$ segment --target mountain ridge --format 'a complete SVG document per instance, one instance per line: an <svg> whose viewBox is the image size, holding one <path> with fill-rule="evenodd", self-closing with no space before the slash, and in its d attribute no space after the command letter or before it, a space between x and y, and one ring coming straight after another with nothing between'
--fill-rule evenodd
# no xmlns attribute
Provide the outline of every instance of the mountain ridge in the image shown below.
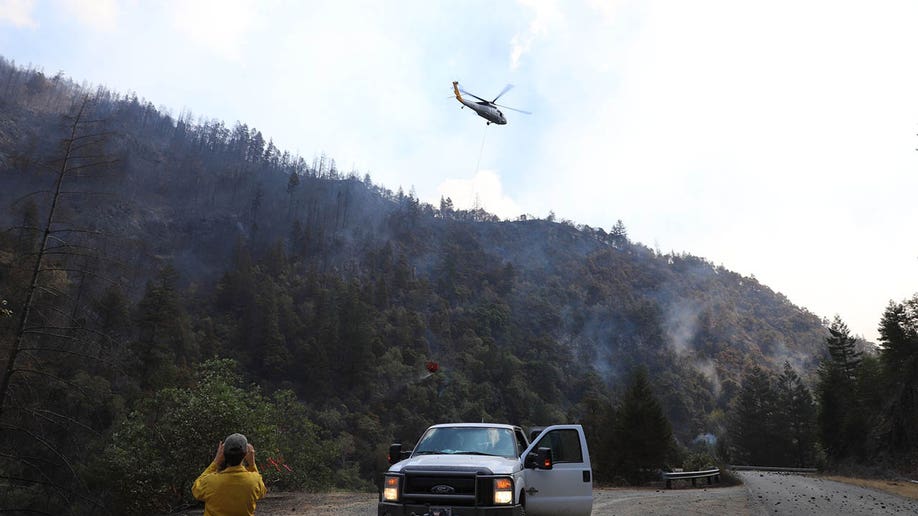
<svg viewBox="0 0 918 516"><path fill-rule="evenodd" d="M280 357L310 356L301 350L340 345L339 337L322 335L331 320L318 313L326 295L352 307L364 321L355 339L367 345L347 352L380 357L403 345L401 368L416 368L427 359L469 368L507 353L508 366L482 376L462 370L463 380L499 383L503 374L523 374L516 361L546 373L550 385L529 377L521 383L562 412L574 410L584 389L578 382L594 372L610 387L638 363L659 376L658 389L683 441L705 430L707 413L729 404L744 368L756 363L777 371L786 359L805 374L812 373L822 352L825 331L821 320L758 282L688 254L660 254L620 233L544 219L502 221L482 210L458 210L421 203L413 194L394 193L353 172L343 175L325 155L309 163L266 142L260 131L240 123L229 129L222 121L175 119L132 94L123 96L100 87L92 91L2 62L0 76L10 76L0 110L0 159L4 187L4 225L14 227L23 207L15 201L46 183L38 162L55 156L61 116L87 94L94 118L104 120L105 152L119 163L80 180L86 189L104 192L106 200L69 199L66 217L74 224L107 233L118 241L106 250L124 264L118 275L130 300L141 300L163 266L175 267L181 288L196 304L187 304L196 348L211 346L220 355L239 353L238 344L206 344L201 339L233 341L247 334L252 350L277 349ZM272 330L273 344L254 331L220 300L236 277L255 278L276 297L265 301L272 320L251 324ZM256 365L254 376L269 386L294 385L307 402L328 405L336 401L309 395L296 375L271 379L270 368L250 349L242 365ZM488 414L533 419L535 412L488 408ZM355 392L366 392L386 372L380 368L371 375ZM403 332L410 344L400 344L388 331ZM208 338L202 320L220 327ZM440 397L459 381L437 386ZM338 285L328 288L302 286L310 282ZM242 295L268 296L245 288ZM98 297L103 287L89 289ZM140 338L128 331L129 342Z"/></svg>

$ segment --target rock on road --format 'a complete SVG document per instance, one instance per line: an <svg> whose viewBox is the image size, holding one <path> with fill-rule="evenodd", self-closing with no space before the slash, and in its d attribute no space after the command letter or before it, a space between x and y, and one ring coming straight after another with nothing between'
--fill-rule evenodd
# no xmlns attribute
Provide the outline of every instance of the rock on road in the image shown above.
<svg viewBox="0 0 918 516"><path fill-rule="evenodd" d="M918 501L909 499L875 490L829 480L814 476L786 473L745 471L735 473L741 477L748 492L750 514L754 516L766 515L809 516L866 515L918 515Z"/></svg>

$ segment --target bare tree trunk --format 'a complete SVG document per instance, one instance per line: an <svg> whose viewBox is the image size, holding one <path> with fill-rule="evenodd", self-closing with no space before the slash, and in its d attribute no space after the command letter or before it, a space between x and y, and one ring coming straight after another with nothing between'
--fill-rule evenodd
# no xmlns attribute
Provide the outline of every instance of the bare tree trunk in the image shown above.
<svg viewBox="0 0 918 516"><path fill-rule="evenodd" d="M65 149L61 165L58 172L47 221L44 227L43 233L35 264L23 307L20 315L14 342L9 351L0 388L0 416L2 416L6 403L11 378L16 370L16 360L22 348L27 322L32 309L44 257L48 247L48 243L57 207L61 194L61 189L64 177L68 169L73 150L74 143L77 139L77 131L88 100L84 99L71 127L70 137L65 142Z"/></svg>

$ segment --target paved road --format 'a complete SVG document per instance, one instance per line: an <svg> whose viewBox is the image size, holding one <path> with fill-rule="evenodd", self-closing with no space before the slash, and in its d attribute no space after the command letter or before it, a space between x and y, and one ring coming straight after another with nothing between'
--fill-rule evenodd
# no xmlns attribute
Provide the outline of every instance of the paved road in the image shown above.
<svg viewBox="0 0 918 516"><path fill-rule="evenodd" d="M743 479L748 493L750 513L755 516L772 515L803 516L870 515L918 515L918 501L874 490L806 475L783 473L747 471L735 473Z"/></svg>
<svg viewBox="0 0 918 516"><path fill-rule="evenodd" d="M772 516L918 515L918 501L874 490L806 475L750 471L735 473L744 479L745 485L731 487L664 489L599 488L594 490L593 516L689 515ZM335 492L331 493L272 493L258 504L257 515L262 516L332 516L375 515L378 495L374 493ZM203 511L199 508L183 512L182 516L200 516Z"/></svg>
<svg viewBox="0 0 918 516"><path fill-rule="evenodd" d="M746 490L741 486L720 488L675 489L671 490L645 488L639 489L617 488L600 488L594 490L593 516L636 516L677 514L681 516L727 515L734 516L748 516ZM257 516L343 516L376 515L377 494L340 492L319 494L295 493L269 493L268 497L258 504ZM200 516L202 510L184 512L183 516Z"/></svg>
<svg viewBox="0 0 918 516"><path fill-rule="evenodd" d="M700 516L714 515L749 516L746 489L742 486L726 487L670 489L650 489L606 488L594 489L593 516L634 516L657 515Z"/></svg>

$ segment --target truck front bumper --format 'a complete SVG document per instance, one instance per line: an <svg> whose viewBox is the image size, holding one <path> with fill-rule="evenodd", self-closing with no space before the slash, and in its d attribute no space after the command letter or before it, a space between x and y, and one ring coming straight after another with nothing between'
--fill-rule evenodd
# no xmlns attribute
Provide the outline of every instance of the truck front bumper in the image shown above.
<svg viewBox="0 0 918 516"><path fill-rule="evenodd" d="M435 509L440 508L449 510L448 514L452 516L520 516L524 514L522 506L518 505L512 506L490 507L474 507L462 506L438 507L416 504L403 504L397 503L379 502L378 507L378 516L428 516L430 509Z"/></svg>

